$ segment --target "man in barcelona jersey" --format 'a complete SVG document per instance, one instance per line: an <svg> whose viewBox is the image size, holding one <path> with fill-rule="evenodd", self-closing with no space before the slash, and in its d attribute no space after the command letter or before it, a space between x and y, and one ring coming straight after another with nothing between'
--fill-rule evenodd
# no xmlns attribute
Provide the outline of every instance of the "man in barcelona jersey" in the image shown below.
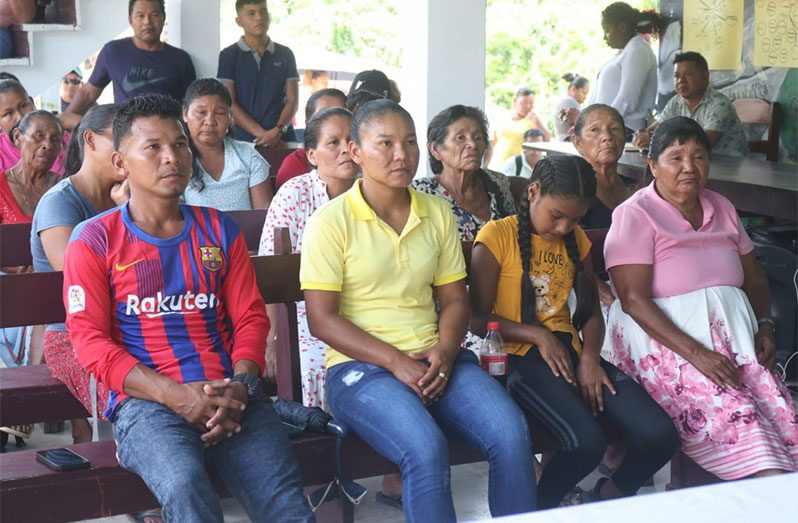
<svg viewBox="0 0 798 523"><path fill-rule="evenodd" d="M66 252L64 264L64 300L67 313L66 323L79 361L111 390L105 416L113 422L121 466L141 476L163 506L165 521L222 521L221 507L205 468L214 468L253 521L305 522L314 520L302 496L298 465L269 398L260 389L269 324L242 233L230 218L212 209L181 205L179 199L189 180L192 161L187 138L180 123L180 104L165 95L145 95L120 104L113 126L112 167L129 181L129 202L76 226Z"/></svg>

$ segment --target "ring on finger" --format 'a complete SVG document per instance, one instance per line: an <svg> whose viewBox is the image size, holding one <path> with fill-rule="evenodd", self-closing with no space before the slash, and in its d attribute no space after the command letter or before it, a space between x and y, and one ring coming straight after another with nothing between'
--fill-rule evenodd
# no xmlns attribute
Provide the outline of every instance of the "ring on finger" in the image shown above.
<svg viewBox="0 0 798 523"><path fill-rule="evenodd" d="M448 378L446 374L444 372L440 372L439 371L438 376L446 382L448 382Z"/></svg>

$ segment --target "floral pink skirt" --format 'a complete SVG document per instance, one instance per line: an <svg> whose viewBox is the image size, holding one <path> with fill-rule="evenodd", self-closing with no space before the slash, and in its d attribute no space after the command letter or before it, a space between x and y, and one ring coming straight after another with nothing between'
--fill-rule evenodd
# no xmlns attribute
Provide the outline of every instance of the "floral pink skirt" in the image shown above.
<svg viewBox="0 0 798 523"><path fill-rule="evenodd" d="M44 353L47 366L53 376L64 383L70 391L84 406L88 412L92 413L92 402L89 372L79 364L74 350L72 346L68 332L52 331L47 331L44 338ZM105 411L108 399L108 390L103 383L97 382L97 408L100 415Z"/></svg>
<svg viewBox="0 0 798 523"><path fill-rule="evenodd" d="M702 467L723 479L739 479L767 469L798 470L798 420L792 398L780 378L757 362L753 340L757 328L754 315L746 296L739 288L723 286L699 290L687 294L653 300L674 323L705 346L725 355L737 365L742 386L740 390L728 389L723 391L686 360L648 336L621 308L618 300L610 308L604 351L609 352L611 361L624 372L634 377L672 418L680 434L683 451Z"/></svg>

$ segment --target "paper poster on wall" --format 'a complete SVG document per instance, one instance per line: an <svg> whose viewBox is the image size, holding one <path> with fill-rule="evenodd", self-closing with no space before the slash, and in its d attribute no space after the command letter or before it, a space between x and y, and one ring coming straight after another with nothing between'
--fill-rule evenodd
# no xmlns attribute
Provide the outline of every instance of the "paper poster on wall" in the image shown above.
<svg viewBox="0 0 798 523"><path fill-rule="evenodd" d="M706 59L711 70L736 70L740 68L742 59L742 49L744 13L744 0L693 0L684 2L684 28L683 51L695 51L701 53Z"/></svg>
<svg viewBox="0 0 798 523"><path fill-rule="evenodd" d="M792 67L798 67L798 3L794 0L756 0L755 7L755 31L753 64L759 66Z"/></svg>

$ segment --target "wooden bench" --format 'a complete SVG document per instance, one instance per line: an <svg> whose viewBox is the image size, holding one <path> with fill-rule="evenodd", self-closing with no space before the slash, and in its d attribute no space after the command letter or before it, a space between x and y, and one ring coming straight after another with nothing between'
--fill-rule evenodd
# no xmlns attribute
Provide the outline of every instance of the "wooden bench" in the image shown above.
<svg viewBox="0 0 798 523"><path fill-rule="evenodd" d="M139 478L122 470L114 459L114 442L99 442L71 446L94 463L92 469L66 474L56 473L34 461L34 450L0 454L0 519L63 521L101 517L154 508L156 502ZM282 303L293 320L286 325L288 334L278 346L278 365L282 370L277 382L278 396L285 398L301 398L301 388L295 302L302 299L299 283L299 254L252 257L260 292L268 303ZM59 314L54 305L43 308L50 316L26 316L46 301L45 296L61 295L62 273L0 275L0 310L3 324L32 321L61 321L64 315L62 306ZM293 447L299 461L305 485L315 485L329 482L334 478L335 436L310 434L293 439ZM3 424L47 417L19 411L42 410L42 392L31 389L29 384L20 385L30 373L26 368L5 369L0 387L0 406L3 412ZM343 449L344 474L351 479L373 476L396 470L395 466L380 456L357 437L349 437ZM452 444L451 449L452 465L484 460L478 452L461 444ZM353 506L341 496L338 506L326 507L329 516L336 520L353 521ZM34 288L37 295L25 307L21 298L14 308L7 298L10 294L28 297ZM12 399L20 403L12 405L15 418L5 418L5 404ZM51 386L51 394L70 396L62 384L60 389ZM20 389L9 395L8 388L16 383ZM47 504L33 503L34 499L48 499ZM79 403L73 409L82 409Z"/></svg>
<svg viewBox="0 0 798 523"><path fill-rule="evenodd" d="M32 266L32 258L30 245L31 223L22 223L20 224L0 224L0 267ZM259 245L261 234L267 211L263 209L232 211L226 213L236 222L243 234L250 253L257 253Z"/></svg>
<svg viewBox="0 0 798 523"><path fill-rule="evenodd" d="M36 463L31 450L0 455L0 516L12 519L19 517L32 518L30 503L33 498L48 499L46 506L37 506L45 520L64 521L104 516L151 508L155 502L139 478L122 470L113 458L113 442L99 442L75 447L99 465L81 473L57 474ZM251 258L256 270L258 287L266 302L284 304L287 313L284 334L280 336L277 351L279 373L277 383L277 394L286 399L301 399L301 386L295 302L303 297L298 285L299 255L288 254ZM335 438L327 435L303 435L292 442L301 467L305 484L310 485L328 482L334 477ZM348 437L342 446L342 475L348 479L358 479L397 471L397 467L382 457L357 437ZM28 296L33 307L43 302L45 295L60 295L61 282L59 273L0 276L0 289L10 289L19 296ZM453 465L481 461L485 458L472 448L456 442L450 442L450 460ZM339 503L325 508L335 520L353 521L353 506L340 495ZM556 441L542 430L533 430L534 450L540 452L557 450ZM3 323L27 320L22 313L6 304L5 291L0 290L0 311ZM595 247L594 266L600 268L599 260L603 238L602 233L592 233ZM58 494L64 483L78 483L82 486L69 495ZM0 400L3 401L6 379L0 382ZM20 375L24 369L8 369L10 375ZM25 403L25 395L18 392L16 400ZM38 289L33 298L26 290ZM116 495L117 491L126 493L123 500ZM5 411L4 403L0 403L0 412ZM465 245L466 254L471 253Z"/></svg>

